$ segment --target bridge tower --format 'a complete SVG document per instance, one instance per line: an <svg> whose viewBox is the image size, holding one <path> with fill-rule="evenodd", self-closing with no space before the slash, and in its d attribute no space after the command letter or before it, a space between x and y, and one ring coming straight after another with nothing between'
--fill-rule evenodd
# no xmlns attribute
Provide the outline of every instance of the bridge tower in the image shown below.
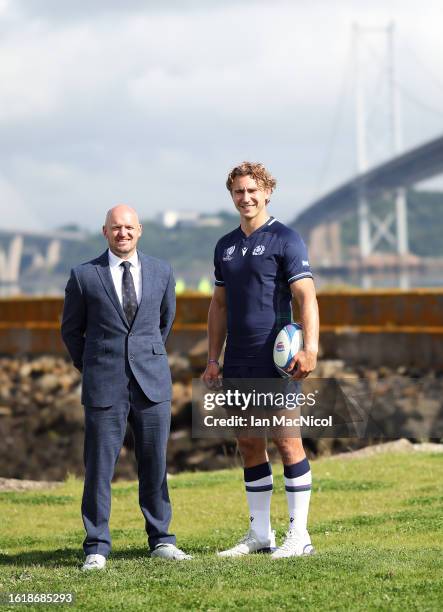
<svg viewBox="0 0 443 612"><path fill-rule="evenodd" d="M387 84L389 106L387 132L389 136L386 153L393 156L400 154L402 147L400 109L398 91L395 74L394 25L392 21L386 28L364 28L355 23L353 30L353 43L356 81L355 94L356 137L357 169L360 174L364 173L369 169L370 163L368 152L368 140L371 135L369 127L368 101L366 93L366 82L368 62L367 49L364 44L369 34L374 33L386 35L386 59L384 72ZM358 195L358 213L359 247L360 255L363 263L373 253L380 242L383 238L395 248L400 261L409 253L408 242L407 211L406 193L404 188L399 188L395 190L394 198L395 202L394 210L390 212L383 218L378 217L370 208L368 195L363 187ZM383 141L384 135L378 133L376 137L377 143Z"/></svg>
<svg viewBox="0 0 443 612"><path fill-rule="evenodd" d="M8 251L0 246L0 283L17 283L20 272L20 267L23 249L23 237L18 234L13 236L9 244Z"/></svg>

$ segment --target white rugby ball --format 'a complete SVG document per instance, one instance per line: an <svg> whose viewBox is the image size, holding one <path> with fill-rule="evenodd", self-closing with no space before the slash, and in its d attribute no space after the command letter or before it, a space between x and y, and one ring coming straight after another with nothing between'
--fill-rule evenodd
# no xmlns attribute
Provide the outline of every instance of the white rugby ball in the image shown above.
<svg viewBox="0 0 443 612"><path fill-rule="evenodd" d="M280 331L275 340L273 354L274 363L281 376L286 377L290 376L291 374L285 371L296 353L303 348L303 334L301 325L296 323L292 323L287 325Z"/></svg>

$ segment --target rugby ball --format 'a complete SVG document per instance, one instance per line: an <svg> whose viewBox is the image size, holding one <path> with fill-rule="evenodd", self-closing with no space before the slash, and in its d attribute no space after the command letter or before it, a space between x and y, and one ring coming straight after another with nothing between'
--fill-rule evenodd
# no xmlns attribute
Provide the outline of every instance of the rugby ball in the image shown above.
<svg viewBox="0 0 443 612"><path fill-rule="evenodd" d="M275 340L273 354L274 363L281 376L286 377L291 376L291 374L285 371L296 353L303 348L303 336L301 324L292 323L287 325L280 331Z"/></svg>

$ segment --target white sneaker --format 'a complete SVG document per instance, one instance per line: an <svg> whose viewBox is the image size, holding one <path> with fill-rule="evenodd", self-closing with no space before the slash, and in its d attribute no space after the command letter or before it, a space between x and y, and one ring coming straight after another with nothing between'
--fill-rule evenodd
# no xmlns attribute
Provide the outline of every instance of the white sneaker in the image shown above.
<svg viewBox="0 0 443 612"><path fill-rule="evenodd" d="M315 550L311 543L311 541L308 532L302 537L293 530L289 530L282 545L276 549L271 556L272 559L289 558L287 557L310 555L315 554Z"/></svg>
<svg viewBox="0 0 443 612"><path fill-rule="evenodd" d="M92 570L100 570L105 568L106 563L106 559L103 555L99 554L91 554L87 555L86 559L81 569L85 571Z"/></svg>
<svg viewBox="0 0 443 612"><path fill-rule="evenodd" d="M161 543L156 545L154 549L150 552L150 556L155 558L159 558L171 560L188 560L192 559L192 556L187 554L183 551L171 543Z"/></svg>
<svg viewBox="0 0 443 612"><path fill-rule="evenodd" d="M272 552L275 548L275 531L272 531L270 536L267 540L261 541L253 530L249 530L245 536L241 539L239 543L232 548L224 551L218 552L217 555L221 557L238 557L253 553L263 553Z"/></svg>

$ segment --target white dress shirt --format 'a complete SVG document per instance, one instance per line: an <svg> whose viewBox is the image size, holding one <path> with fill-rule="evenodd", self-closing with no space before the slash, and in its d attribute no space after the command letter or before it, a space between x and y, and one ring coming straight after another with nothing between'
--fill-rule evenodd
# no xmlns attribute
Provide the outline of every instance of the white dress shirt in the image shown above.
<svg viewBox="0 0 443 612"><path fill-rule="evenodd" d="M137 252L130 258L126 260L122 259L117 256L108 248L108 253L110 270L117 295L121 305L123 305L122 300L122 281L124 269L121 265L122 262L127 261L130 263L130 273L132 274L138 305L140 304L142 292L142 287L141 264Z"/></svg>

